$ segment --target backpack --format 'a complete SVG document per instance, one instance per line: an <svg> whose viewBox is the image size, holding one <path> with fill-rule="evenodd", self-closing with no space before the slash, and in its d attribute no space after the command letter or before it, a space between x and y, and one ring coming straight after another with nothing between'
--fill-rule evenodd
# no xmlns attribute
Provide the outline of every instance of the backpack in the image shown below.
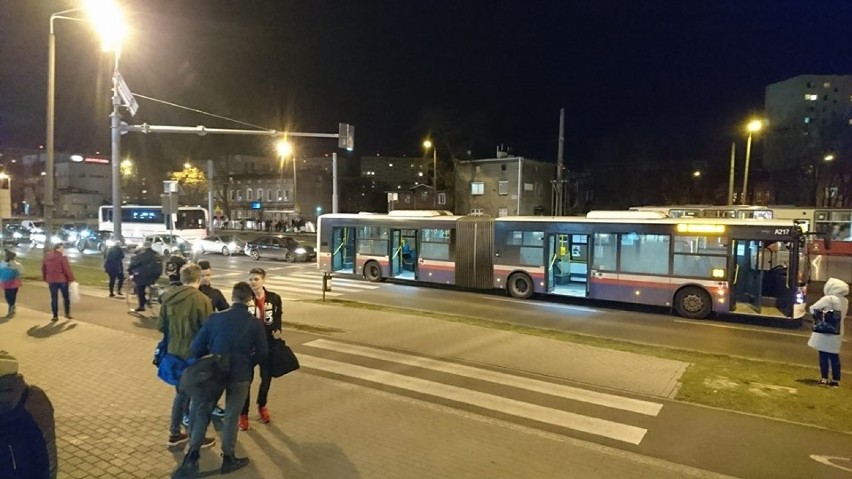
<svg viewBox="0 0 852 479"><path fill-rule="evenodd" d="M50 461L47 445L42 431L33 416L24 408L32 389L28 386L19 403L13 410L8 412L2 420L2 427L0 427L0 477L12 479L39 478L48 478L50 474Z"/></svg>

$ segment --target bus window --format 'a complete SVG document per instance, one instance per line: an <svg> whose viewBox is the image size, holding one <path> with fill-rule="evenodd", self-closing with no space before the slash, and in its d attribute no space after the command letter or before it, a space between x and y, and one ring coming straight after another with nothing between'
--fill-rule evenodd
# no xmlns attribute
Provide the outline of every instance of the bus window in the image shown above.
<svg viewBox="0 0 852 479"><path fill-rule="evenodd" d="M670 237L666 235L658 235L629 233L621 235L621 261L618 271L632 273L661 274L666 276L669 272L669 253Z"/></svg>
<svg viewBox="0 0 852 479"><path fill-rule="evenodd" d="M608 271L616 271L617 249L616 234L598 234L594 235L593 269Z"/></svg>
<svg viewBox="0 0 852 479"><path fill-rule="evenodd" d="M450 261L452 259L450 254L451 234L451 229L422 229L421 252L419 256L425 259Z"/></svg>
<svg viewBox="0 0 852 479"><path fill-rule="evenodd" d="M357 254L384 256L388 256L388 233L387 228L379 227L364 226L358 228L357 241Z"/></svg>
<svg viewBox="0 0 852 479"><path fill-rule="evenodd" d="M544 265L544 235L543 231L511 231L508 235L506 241L506 250L507 255L512 250L516 251L518 264L526 266L540 266Z"/></svg>

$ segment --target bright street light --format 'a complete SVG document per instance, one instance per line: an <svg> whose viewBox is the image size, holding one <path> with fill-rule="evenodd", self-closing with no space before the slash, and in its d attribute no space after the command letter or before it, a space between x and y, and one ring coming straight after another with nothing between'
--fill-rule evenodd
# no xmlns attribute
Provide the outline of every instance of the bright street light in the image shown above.
<svg viewBox="0 0 852 479"><path fill-rule="evenodd" d="M431 141L427 139L423 142L423 146L427 151L432 148L433 156L433 180L432 184L433 188L433 207L437 209L437 175L436 160L437 158L436 153L436 149Z"/></svg>
<svg viewBox="0 0 852 479"><path fill-rule="evenodd" d="M102 44L110 45L114 48L118 48L116 33L125 31L116 3L110 0L92 0L87 2L86 9L90 19L68 15L85 9L83 8L69 9L52 14L49 19L48 85L47 92L47 109L46 142L47 156L44 174L45 178L44 211L46 229L51 232L53 224L55 187L54 188L55 168L54 128L55 122L55 79L56 53L54 20L88 21L94 24L95 28L102 39ZM113 198L118 197L115 187L119 173L117 157L113 157ZM114 139L118 134L117 127L119 123L115 122L113 134ZM120 214L115 223L120 226ZM116 53L116 63L118 57Z"/></svg>
<svg viewBox="0 0 852 479"><path fill-rule="evenodd" d="M701 176L701 171L696 170L696 171L693 172L692 175L694 178L700 178Z"/></svg>
<svg viewBox="0 0 852 479"><path fill-rule="evenodd" d="M834 160L835 158L836 157L832 154L828 154L824 157L824 161L829 162Z"/></svg>
<svg viewBox="0 0 852 479"><path fill-rule="evenodd" d="M296 161L293 144L286 140L279 140L275 146L280 158L281 182L282 191L284 188L284 162L285 158L292 156L293 166L293 181L294 185L293 194L293 207L296 211L297 204L296 200L297 198L297 184Z"/></svg>
<svg viewBox="0 0 852 479"><path fill-rule="evenodd" d="M747 125L748 134L746 151L744 176L742 193L741 204L747 204L747 194L749 170L752 139L753 133L759 132L763 126L763 121L755 119L750 121Z"/></svg>

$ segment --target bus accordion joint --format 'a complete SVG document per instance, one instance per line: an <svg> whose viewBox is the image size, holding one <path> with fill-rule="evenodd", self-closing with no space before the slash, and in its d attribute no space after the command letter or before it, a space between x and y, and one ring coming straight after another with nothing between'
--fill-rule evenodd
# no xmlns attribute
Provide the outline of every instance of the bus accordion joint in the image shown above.
<svg viewBox="0 0 852 479"><path fill-rule="evenodd" d="M676 229L678 233L693 233L716 234L721 234L725 232L725 225L717 224L692 224L680 223L682 224L677 224Z"/></svg>

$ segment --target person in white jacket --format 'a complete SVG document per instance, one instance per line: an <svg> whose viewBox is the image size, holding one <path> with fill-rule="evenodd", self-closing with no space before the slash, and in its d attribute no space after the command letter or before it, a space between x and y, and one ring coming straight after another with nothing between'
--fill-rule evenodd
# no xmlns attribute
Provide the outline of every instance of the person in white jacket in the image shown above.
<svg viewBox="0 0 852 479"><path fill-rule="evenodd" d="M849 285L840 279L830 277L824 287L824 296L812 305L810 309L811 313L820 310L831 310L840 312L840 335L812 332L807 345L819 352L819 360L821 379L819 384L838 387L841 376L841 370L839 354L845 329L844 325L849 303L846 297L849 293ZM831 366L832 380L828 380L829 365Z"/></svg>

